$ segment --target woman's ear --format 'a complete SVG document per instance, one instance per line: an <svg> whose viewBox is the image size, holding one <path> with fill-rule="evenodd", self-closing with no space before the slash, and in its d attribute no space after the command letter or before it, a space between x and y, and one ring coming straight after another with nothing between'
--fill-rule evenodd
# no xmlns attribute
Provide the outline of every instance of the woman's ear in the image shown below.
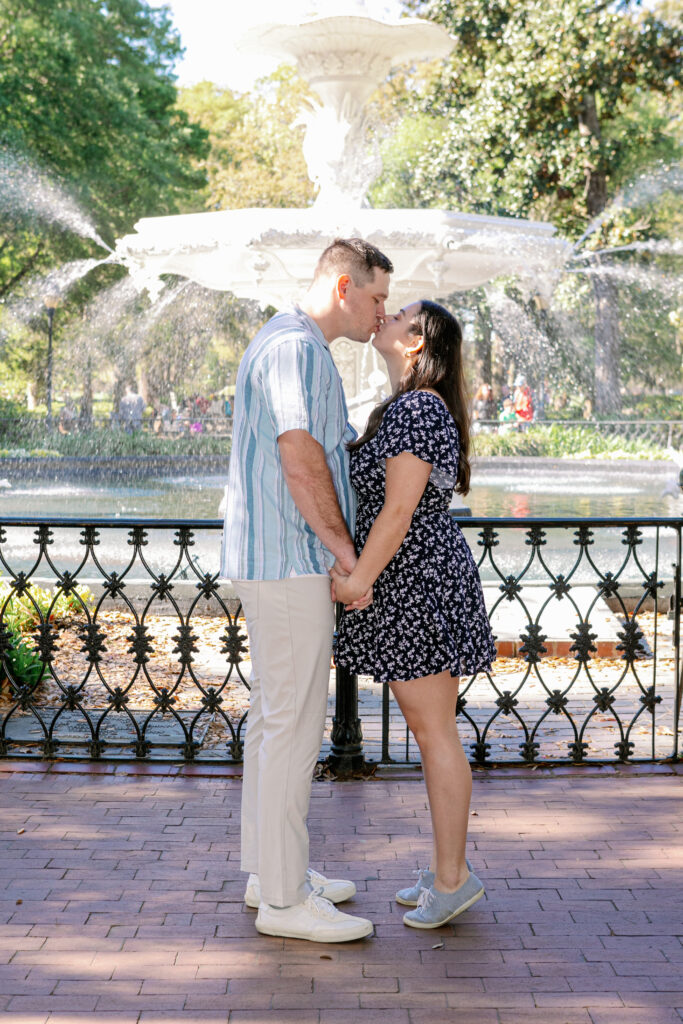
<svg viewBox="0 0 683 1024"><path fill-rule="evenodd" d="M409 358L414 355L420 352L424 345L424 336L418 336L415 338L415 342L413 346L405 350L404 353L405 358Z"/></svg>

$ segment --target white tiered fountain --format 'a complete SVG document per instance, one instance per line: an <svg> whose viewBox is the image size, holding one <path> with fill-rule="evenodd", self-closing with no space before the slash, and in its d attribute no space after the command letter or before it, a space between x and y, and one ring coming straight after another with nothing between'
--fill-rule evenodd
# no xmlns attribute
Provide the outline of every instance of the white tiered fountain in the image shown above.
<svg viewBox="0 0 683 1024"><path fill-rule="evenodd" d="M386 23L366 16L362 4L352 5L349 13L288 24L258 26L243 38L242 47L294 63L320 100L301 113L306 125L304 152L310 176L319 189L313 207L302 209L243 209L142 219L135 226L137 232L118 241L115 257L125 263L139 286L158 291L162 274L178 274L209 287L278 307L303 294L310 281L318 255L335 236L362 236L380 247L394 262L389 309L416 298L440 298L475 287L503 274L513 274L531 291L542 291L561 268L568 249L551 224L433 209L372 209L367 205L366 192L381 170L377 144L367 120L366 101L396 64L446 57L455 43L440 25L415 18ZM340 340L332 346L357 420L362 420L364 408L375 400L385 381L372 349Z"/></svg>

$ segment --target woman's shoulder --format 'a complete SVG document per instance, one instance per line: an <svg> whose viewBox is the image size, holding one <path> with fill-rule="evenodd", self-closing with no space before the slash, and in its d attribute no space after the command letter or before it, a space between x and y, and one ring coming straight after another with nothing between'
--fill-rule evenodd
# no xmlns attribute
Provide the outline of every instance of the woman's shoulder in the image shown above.
<svg viewBox="0 0 683 1024"><path fill-rule="evenodd" d="M443 399L434 391L422 389L405 392L399 396L393 404L396 416L407 415L411 418L418 418L432 423L449 424L454 424L451 413Z"/></svg>
<svg viewBox="0 0 683 1024"><path fill-rule="evenodd" d="M450 448L458 445L459 431L456 423L444 400L435 392L421 389L406 392L398 396L387 410L382 426L383 433L394 436L399 435L422 436L431 438L430 444Z"/></svg>

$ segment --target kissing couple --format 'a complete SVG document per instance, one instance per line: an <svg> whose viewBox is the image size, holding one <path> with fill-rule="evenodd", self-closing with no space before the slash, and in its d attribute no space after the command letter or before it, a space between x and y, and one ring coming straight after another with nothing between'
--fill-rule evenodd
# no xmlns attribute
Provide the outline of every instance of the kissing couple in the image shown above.
<svg viewBox="0 0 683 1024"><path fill-rule="evenodd" d="M329 942L349 941L371 935L373 923L336 907L357 893L353 881L328 878L310 866L307 822L313 771L319 756L327 710L335 600L345 605L335 652L336 664L389 684L420 749L433 830L431 857L415 883L398 890L395 900L406 907L403 923L417 929L437 928L456 917L483 896L484 888L465 856L472 774L459 737L455 717L460 677L488 669L496 655L477 568L461 530L448 512L454 490L465 495L469 488L469 404L466 393L460 324L448 310L432 301L418 299L391 315L386 312L393 265L386 255L362 238L336 239L320 256L311 286L300 303L275 314L248 345L237 376L220 575L231 580L242 606L250 639L252 671L241 808L241 869L248 874L244 902L257 910L256 929L263 934ZM371 414L361 437L350 427L343 387L329 346L341 336L364 345L370 341L386 361L392 392Z"/></svg>

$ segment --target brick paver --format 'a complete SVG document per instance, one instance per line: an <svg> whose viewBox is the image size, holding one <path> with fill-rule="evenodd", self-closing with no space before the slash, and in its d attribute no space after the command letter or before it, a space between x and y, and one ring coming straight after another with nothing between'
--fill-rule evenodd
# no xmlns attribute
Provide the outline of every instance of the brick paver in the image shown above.
<svg viewBox="0 0 683 1024"><path fill-rule="evenodd" d="M683 902L680 768L475 773L469 854L487 887L487 896L455 924L430 933L405 928L392 894L427 856L430 827L421 779L406 772L363 781L315 783L311 811L312 863L328 873L352 876L360 890L348 908L374 919L376 936L362 942L329 946L259 936L242 901L244 878L238 871L240 779L170 768L128 775L127 769L87 771L83 766L59 765L48 771L4 763L0 775L0 1019L8 1024L162 1024L204 1022L218 1024L679 1024L683 1018Z"/></svg>

